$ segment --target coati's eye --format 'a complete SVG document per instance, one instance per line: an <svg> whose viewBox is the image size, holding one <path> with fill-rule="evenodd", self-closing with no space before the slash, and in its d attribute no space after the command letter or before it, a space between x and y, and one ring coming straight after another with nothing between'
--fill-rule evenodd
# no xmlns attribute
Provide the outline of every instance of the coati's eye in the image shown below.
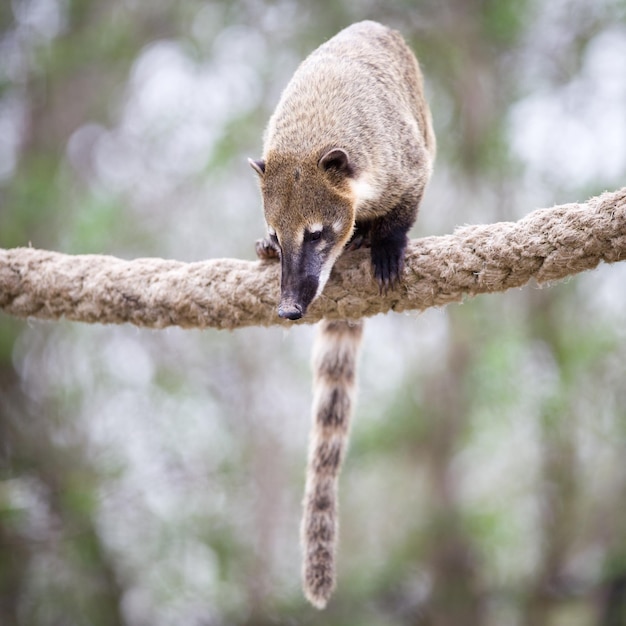
<svg viewBox="0 0 626 626"><path fill-rule="evenodd" d="M307 242L314 242L320 240L322 236L322 230L316 230L312 232L309 231L305 231L304 237L304 241Z"/></svg>

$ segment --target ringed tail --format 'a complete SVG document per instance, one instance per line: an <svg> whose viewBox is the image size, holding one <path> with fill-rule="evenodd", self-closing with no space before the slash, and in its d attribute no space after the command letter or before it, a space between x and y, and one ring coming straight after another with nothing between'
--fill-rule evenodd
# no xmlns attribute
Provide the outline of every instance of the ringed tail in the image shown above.
<svg viewBox="0 0 626 626"><path fill-rule="evenodd" d="M313 421L310 438L301 536L303 552L303 588L306 598L320 610L325 607L335 587L335 558L338 540L338 477L347 446L350 423L355 397L357 357L361 341L363 325L361 321L355 322L322 320L319 324L313 351L314 395L312 414Z"/></svg>

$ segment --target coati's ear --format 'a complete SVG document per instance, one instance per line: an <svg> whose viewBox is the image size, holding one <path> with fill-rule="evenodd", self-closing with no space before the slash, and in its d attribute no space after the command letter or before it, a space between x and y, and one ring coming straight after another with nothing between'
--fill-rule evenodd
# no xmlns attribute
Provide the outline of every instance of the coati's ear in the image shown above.
<svg viewBox="0 0 626 626"><path fill-rule="evenodd" d="M258 174L258 175L262 177L265 173L265 162L262 160L256 160L256 161L249 158L248 161L250 165Z"/></svg>
<svg viewBox="0 0 626 626"><path fill-rule="evenodd" d="M318 162L318 166L325 171L340 173L350 177L354 172L354 169L348 154L344 149L336 148L329 151L322 156Z"/></svg>

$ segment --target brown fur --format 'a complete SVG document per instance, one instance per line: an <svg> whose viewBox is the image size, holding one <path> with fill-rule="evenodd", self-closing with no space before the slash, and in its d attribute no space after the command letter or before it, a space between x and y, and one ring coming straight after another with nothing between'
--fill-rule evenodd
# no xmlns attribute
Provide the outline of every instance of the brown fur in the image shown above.
<svg viewBox="0 0 626 626"><path fill-rule="evenodd" d="M263 159L249 162L259 175L269 237L256 243L259 257L281 259L281 298L279 316L298 320L321 291L338 256L345 249L368 245L371 249L373 273L382 291L393 287L401 278L408 230L415 221L423 192L431 173L436 148L430 113L424 97L421 71L415 57L397 32L370 20L347 27L311 54L300 66L284 91L266 130ZM324 608L335 586L335 556L337 540L337 481L347 442L355 385L356 360L362 332L362 323L321 321L313 358L315 396L302 527L304 592L316 607Z"/></svg>

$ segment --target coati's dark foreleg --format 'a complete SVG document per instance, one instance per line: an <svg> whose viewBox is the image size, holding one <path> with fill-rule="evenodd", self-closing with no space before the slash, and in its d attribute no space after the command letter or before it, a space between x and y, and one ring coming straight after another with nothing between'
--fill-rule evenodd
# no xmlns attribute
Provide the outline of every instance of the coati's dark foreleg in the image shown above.
<svg viewBox="0 0 626 626"><path fill-rule="evenodd" d="M378 283L381 293L385 293L399 282L404 265L404 257L408 239L407 234L415 221L419 202L414 200L400 203L391 211L382 217L374 219L371 224L369 235L374 276Z"/></svg>
<svg viewBox="0 0 626 626"><path fill-rule="evenodd" d="M314 388L313 421L310 439L301 535L303 550L303 581L304 593L311 603L318 608L324 608L335 586L335 557L338 538L338 478L341 465L346 450L356 385L356 365L362 333L362 322L332 321L322 320L319 325L313 355Z"/></svg>

